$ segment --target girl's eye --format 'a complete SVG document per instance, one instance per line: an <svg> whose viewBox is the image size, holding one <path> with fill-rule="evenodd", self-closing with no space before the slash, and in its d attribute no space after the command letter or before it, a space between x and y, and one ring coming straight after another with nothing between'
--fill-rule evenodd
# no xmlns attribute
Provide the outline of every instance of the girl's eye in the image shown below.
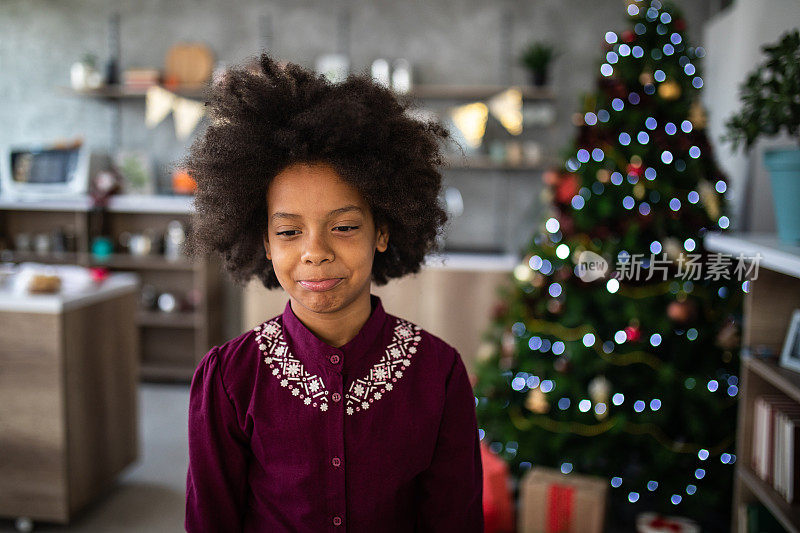
<svg viewBox="0 0 800 533"><path fill-rule="evenodd" d="M280 231L276 233L277 235L282 236L293 236L300 232L298 231L300 230L283 230L285 231Z"/></svg>
<svg viewBox="0 0 800 533"><path fill-rule="evenodd" d="M359 226L348 226L344 225L346 226L336 226L334 229L341 232L346 232L354 230L359 228Z"/></svg>

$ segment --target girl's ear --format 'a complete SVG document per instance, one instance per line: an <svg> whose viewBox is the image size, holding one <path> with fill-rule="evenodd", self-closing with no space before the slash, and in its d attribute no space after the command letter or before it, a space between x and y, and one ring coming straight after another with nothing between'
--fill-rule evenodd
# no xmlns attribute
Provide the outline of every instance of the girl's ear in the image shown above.
<svg viewBox="0 0 800 533"><path fill-rule="evenodd" d="M376 248L377 252L383 252L387 250L389 237L388 227L384 226L377 227Z"/></svg>
<svg viewBox="0 0 800 533"><path fill-rule="evenodd" d="M268 233L264 231L263 238L263 242L266 254L266 258L271 261L270 244L269 246Z"/></svg>

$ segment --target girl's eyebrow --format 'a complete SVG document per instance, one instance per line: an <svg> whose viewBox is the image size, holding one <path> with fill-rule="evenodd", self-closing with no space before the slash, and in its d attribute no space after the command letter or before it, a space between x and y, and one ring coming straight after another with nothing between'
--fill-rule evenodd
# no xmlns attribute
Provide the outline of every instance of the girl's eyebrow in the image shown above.
<svg viewBox="0 0 800 533"><path fill-rule="evenodd" d="M354 211L363 214L363 210L359 207L354 205L348 205L330 211L327 215L329 218L335 216ZM302 218L302 216L298 214L294 214L285 212L276 212L271 215L270 220L274 221L275 220L281 218L288 218L293 219Z"/></svg>

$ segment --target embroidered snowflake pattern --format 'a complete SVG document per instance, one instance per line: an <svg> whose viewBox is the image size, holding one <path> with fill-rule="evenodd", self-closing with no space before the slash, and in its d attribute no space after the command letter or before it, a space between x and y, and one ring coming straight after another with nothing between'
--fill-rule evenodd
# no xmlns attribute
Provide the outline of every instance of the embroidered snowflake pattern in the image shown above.
<svg viewBox="0 0 800 533"><path fill-rule="evenodd" d="M411 364L411 360L421 339L419 327L405 320L399 319L394 329L393 336L382 357L369 371L367 376L354 380L350 385L346 398L346 408L352 408L354 412L368 409L373 402L382 398L386 391L391 391L394 383L403 376L403 372Z"/></svg>
<svg viewBox="0 0 800 533"><path fill-rule="evenodd" d="M395 382L402 378L404 372L410 365L421 339L421 328L405 320L398 319L392 338L380 360L371 367L367 375L352 382L345 397L345 413L349 415L368 409L374 401L382 399L386 391L391 391ZM303 403L319 409L325 413L328 409L328 400L329 392L320 376L307 372L304 366L291 352L284 338L281 325L276 318L254 328L259 349L264 356L264 361L279 380L281 386L290 390L292 395L303 399Z"/></svg>
<svg viewBox="0 0 800 533"><path fill-rule="evenodd" d="M302 399L305 405L310 405L323 411L327 411L328 393L319 376L307 372L301 362L293 356L283 336L280 324L274 319L254 328L256 335L256 341L260 350L264 356L264 361L279 380L281 387L288 388L293 396L297 396Z"/></svg>

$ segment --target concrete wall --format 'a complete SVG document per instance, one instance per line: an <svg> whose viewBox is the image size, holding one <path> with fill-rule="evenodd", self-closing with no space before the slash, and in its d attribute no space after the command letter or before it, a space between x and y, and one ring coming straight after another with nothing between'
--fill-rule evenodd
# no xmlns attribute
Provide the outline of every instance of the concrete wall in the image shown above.
<svg viewBox="0 0 800 533"><path fill-rule="evenodd" d="M718 159L730 178L731 184L727 194L734 212L732 223L734 228L745 231L774 232L775 222L770 181L762 162L763 149L773 146L788 146L793 142L783 137L759 141L749 154L741 148L735 153L729 144L720 142L720 137L724 132L724 122L741 108L739 97L740 86L747 76L763 59L761 46L776 42L784 32L800 26L800 3L796 0L737 0L734 4L710 19L705 28L703 39L707 48L704 102L709 112L709 132L716 149Z"/></svg>
<svg viewBox="0 0 800 533"><path fill-rule="evenodd" d="M0 10L0 145L48 141L83 134L89 144L111 148L115 113L121 114L120 145L125 148L146 150L156 161L161 188L169 189L166 166L184 152L189 143L176 140L171 116L151 131L144 126L144 99L116 103L73 97L58 90L69 85L69 66L87 52L95 53L103 62L108 56L108 20L114 11L120 14L121 67L144 66L162 68L167 48L179 41L204 41L222 63L237 63L266 46L280 58L312 67L318 55L336 50L349 53L354 71L367 68L375 57L407 57L415 67L416 80L423 83L458 84L527 83L528 75L515 58L530 39L555 41L560 52L552 73L552 83L558 95L556 126L529 133L556 154L573 135L570 115L578 109L580 93L593 90L604 32L628 28L623 0L566 0L507 1L449 0L423 1L399 0L282 0L267 2L244 0L2 0ZM538 173L480 173L460 171L448 173L447 182L460 188L465 196L466 212L452 226L453 241L462 242L472 239L514 250L528 241L532 223L539 219L538 201L541 184ZM696 44L710 9L707 3L687 0L678 3L684 8L691 40Z"/></svg>

